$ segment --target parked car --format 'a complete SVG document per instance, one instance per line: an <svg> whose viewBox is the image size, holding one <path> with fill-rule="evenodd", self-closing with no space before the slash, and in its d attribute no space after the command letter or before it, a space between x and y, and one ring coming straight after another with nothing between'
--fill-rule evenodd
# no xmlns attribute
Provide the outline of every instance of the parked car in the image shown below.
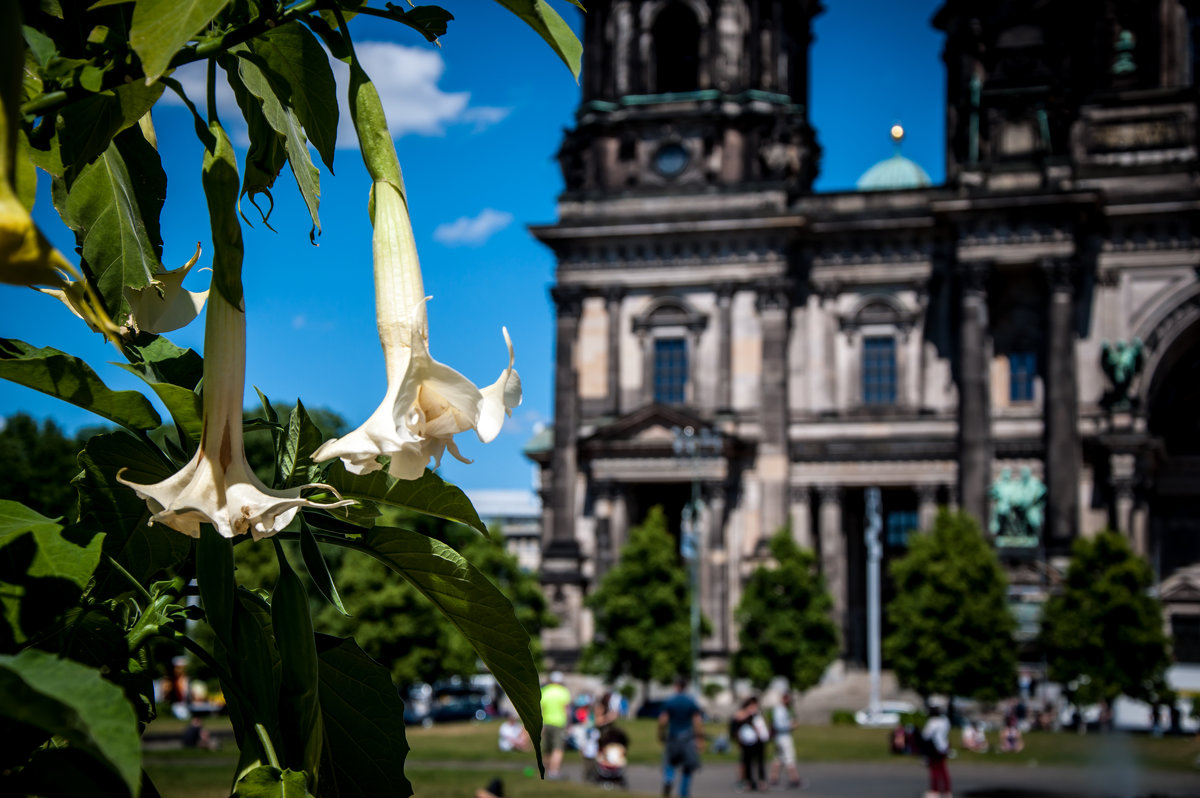
<svg viewBox="0 0 1200 798"><path fill-rule="evenodd" d="M480 722L495 717L496 711L490 696L486 691L469 684L452 684L450 685L436 685L432 688L427 711L422 712L418 707L405 708L405 724L428 726L438 723L475 720Z"/></svg>

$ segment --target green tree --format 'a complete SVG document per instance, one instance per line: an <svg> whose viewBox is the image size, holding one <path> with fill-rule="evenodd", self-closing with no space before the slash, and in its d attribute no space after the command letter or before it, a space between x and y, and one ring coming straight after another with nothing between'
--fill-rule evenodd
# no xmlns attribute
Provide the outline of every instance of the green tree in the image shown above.
<svg viewBox="0 0 1200 798"><path fill-rule="evenodd" d="M735 614L739 629L739 649L733 660L734 677L747 678L759 690L765 689L774 676L785 676L793 688L803 691L816 684L827 667L837 656L839 648L837 631L832 619L832 600L817 569L814 554L796 544L787 529L782 529L769 541L774 566L760 566L750 576Z"/></svg>
<svg viewBox="0 0 1200 798"><path fill-rule="evenodd" d="M396 579L386 567L376 561L346 552L328 553L327 557L349 618L326 603L316 612L316 628L342 637L352 634L363 650L390 670L394 681L403 688L423 682L433 682L455 676L467 677L480 671L476 653L451 622L406 581ZM517 619L529 634L535 661L540 659L540 631L558 620L548 610L537 576L521 570L515 557L504 550L499 532L486 537L463 526L429 516L385 511L389 525L405 527L450 544L510 599Z"/></svg>
<svg viewBox="0 0 1200 798"><path fill-rule="evenodd" d="M1050 598L1044 607L1040 640L1046 654L1050 678L1064 683L1079 680L1078 702L1113 701L1120 694L1146 700L1155 700L1164 692L1164 673L1169 663L1168 641L1163 629L1161 603L1148 592L1155 580L1147 562L1132 551L1122 534L1106 530L1092 539L1080 538L1075 542L1063 592Z"/></svg>
<svg viewBox="0 0 1200 798"><path fill-rule="evenodd" d="M911 536L909 552L891 565L890 572L897 594L886 609L895 629L884 642L884 654L901 684L927 697L935 693L991 700L1010 694L1015 686L1016 652L1012 639L1016 624L1006 602L1006 579L996 557L975 520L966 513L941 510L931 531Z"/></svg>
<svg viewBox="0 0 1200 798"><path fill-rule="evenodd" d="M691 648L688 573L678 554L676 542L668 532L666 519L661 506L652 508L643 523L633 528L617 565L606 574L587 602L595 617L595 638L584 650L582 664L585 671L602 675L612 683L626 676L643 681L667 682L678 675L691 672Z"/></svg>
<svg viewBox="0 0 1200 798"><path fill-rule="evenodd" d="M558 618L550 612L538 575L522 570L516 557L505 549L502 530L495 530L485 538L459 525L454 525L456 529L470 535L470 539L459 549L466 559L489 578L512 603L517 619L530 635L530 647L536 663L542 661L541 630L558 625Z"/></svg>
<svg viewBox="0 0 1200 798"><path fill-rule="evenodd" d="M396 579L386 566L371 558L348 553L340 558L341 562L334 575L345 609L351 617L344 616L328 604L315 614L314 623L316 630L343 637L352 635L363 651L389 669L393 680L403 692L414 684L435 681L453 676L469 676L477 670L477 658L473 650L433 605L422 597L407 581Z"/></svg>
<svg viewBox="0 0 1200 798"><path fill-rule="evenodd" d="M68 516L75 504L76 492L70 481L80 470L76 460L86 441L96 430L83 432L73 438L67 438L52 420L46 420L40 428L35 420L27 414L19 413L6 419L0 429L0 482L3 486L4 497L21 503L51 517Z"/></svg>

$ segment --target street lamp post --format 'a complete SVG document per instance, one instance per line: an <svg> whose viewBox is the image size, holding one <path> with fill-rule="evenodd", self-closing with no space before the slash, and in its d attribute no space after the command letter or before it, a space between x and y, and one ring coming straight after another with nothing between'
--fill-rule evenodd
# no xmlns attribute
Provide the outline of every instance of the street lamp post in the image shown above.
<svg viewBox="0 0 1200 798"><path fill-rule="evenodd" d="M689 457L692 467L691 498L682 510L681 525L681 555L689 567L691 654L691 687L693 695L699 699L700 618L699 573L700 562L699 539L701 503L700 490L699 456L705 451L718 451L721 437L708 428L698 432L690 425L684 428L672 427L673 449L677 457Z"/></svg>
<svg viewBox="0 0 1200 798"><path fill-rule="evenodd" d="M881 490L877 487L869 487L865 493L866 515L865 540L867 555L868 660L869 672L869 698L868 713L874 720L880 713L881 632L880 603L880 562L883 554L880 541L881 523Z"/></svg>

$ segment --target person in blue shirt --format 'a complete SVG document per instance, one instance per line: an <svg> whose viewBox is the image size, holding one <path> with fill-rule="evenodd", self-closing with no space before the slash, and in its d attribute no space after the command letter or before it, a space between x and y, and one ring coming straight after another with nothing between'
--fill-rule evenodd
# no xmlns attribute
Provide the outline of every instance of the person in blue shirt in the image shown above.
<svg viewBox="0 0 1200 798"><path fill-rule="evenodd" d="M671 796L677 768L682 772L679 794L681 798L689 798L692 774L701 767L699 754L704 740L701 709L693 697L687 694L687 680L681 677L675 683L675 693L664 704L658 720L658 737L664 743L662 796Z"/></svg>

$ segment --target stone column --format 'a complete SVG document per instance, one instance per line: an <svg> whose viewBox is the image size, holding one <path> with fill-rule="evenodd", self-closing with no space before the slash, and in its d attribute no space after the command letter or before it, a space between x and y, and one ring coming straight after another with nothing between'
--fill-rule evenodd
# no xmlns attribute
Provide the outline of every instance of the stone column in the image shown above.
<svg viewBox="0 0 1200 798"><path fill-rule="evenodd" d="M991 477L992 448L990 422L988 336L988 314L986 284L989 265L981 263L967 263L960 266L960 299L959 360L958 445L959 449L958 492L962 508L986 526L988 489Z"/></svg>
<svg viewBox="0 0 1200 798"><path fill-rule="evenodd" d="M762 536L769 537L788 522L788 476L789 466L787 376L787 335L789 308L787 285L780 280L758 285L758 309L761 321L762 335L760 406L762 438L759 444L756 467L762 487Z"/></svg>
<svg viewBox="0 0 1200 798"><path fill-rule="evenodd" d="M821 569L833 602L835 622L843 631L848 620L846 614L848 604L846 548L842 526L842 489L837 486L822 486L818 488L819 506L819 534Z"/></svg>
<svg viewBox="0 0 1200 798"><path fill-rule="evenodd" d="M918 485L916 489L918 500L918 519L919 527L922 532L932 529L937 513L937 485Z"/></svg>
<svg viewBox="0 0 1200 798"><path fill-rule="evenodd" d="M729 411L732 407L732 334L731 307L734 288L733 283L720 283L716 289L718 316L718 336L719 344L716 407L717 411Z"/></svg>
<svg viewBox="0 0 1200 798"><path fill-rule="evenodd" d="M1079 512L1078 501L1081 448L1077 422L1078 410L1075 349L1076 337L1075 312L1075 280L1077 269L1073 259L1045 259L1041 263L1050 283L1048 318L1047 360L1045 373L1045 464L1047 491L1046 540L1062 543L1070 540L1077 534Z"/></svg>
<svg viewBox="0 0 1200 798"><path fill-rule="evenodd" d="M805 487L791 489L791 527L793 540L799 547L814 550L814 538L811 520L809 489L806 485Z"/></svg>
<svg viewBox="0 0 1200 798"><path fill-rule="evenodd" d="M551 462L551 479L550 502L546 508L545 557L578 556L579 548L574 532L575 522L574 498L577 474L576 441L578 407L577 378L574 362L574 353L583 298L581 291L556 286L551 292L556 306L555 400L554 446Z"/></svg>
<svg viewBox="0 0 1200 798"><path fill-rule="evenodd" d="M621 411L620 402L620 357L622 336L621 335L621 305L625 290L617 285L607 289L606 296L608 332L607 353L607 388L606 411L614 416L619 416Z"/></svg>

